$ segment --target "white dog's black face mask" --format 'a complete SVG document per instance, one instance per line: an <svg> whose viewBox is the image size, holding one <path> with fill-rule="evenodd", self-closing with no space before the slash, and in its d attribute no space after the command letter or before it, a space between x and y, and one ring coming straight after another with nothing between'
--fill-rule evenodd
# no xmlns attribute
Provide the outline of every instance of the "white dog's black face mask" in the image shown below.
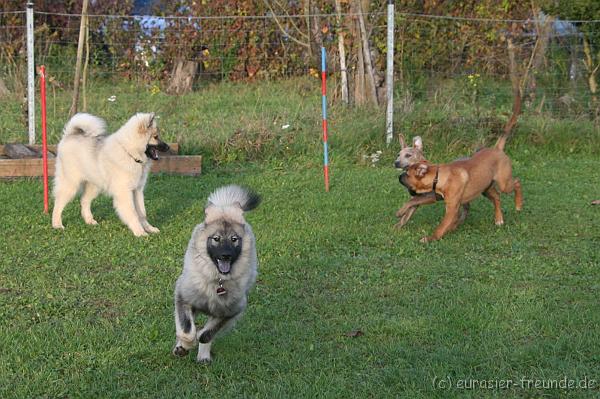
<svg viewBox="0 0 600 399"><path fill-rule="evenodd" d="M223 223L223 228L210 235L207 240L207 251L211 259L221 274L229 274L233 265L240 255L242 248L242 237L227 223Z"/></svg>
<svg viewBox="0 0 600 399"><path fill-rule="evenodd" d="M145 153L148 157L154 160L158 160L159 158L158 152L165 152L169 151L170 147L164 142L158 138L155 139L158 141L158 144L148 144L146 148Z"/></svg>
<svg viewBox="0 0 600 399"><path fill-rule="evenodd" d="M164 142L160 139L159 135L159 131L157 126L155 122L155 115L150 113L150 119L147 123L145 130L150 135L145 152L148 158L155 160L158 160L159 157L158 152L165 152L169 151L170 147Z"/></svg>

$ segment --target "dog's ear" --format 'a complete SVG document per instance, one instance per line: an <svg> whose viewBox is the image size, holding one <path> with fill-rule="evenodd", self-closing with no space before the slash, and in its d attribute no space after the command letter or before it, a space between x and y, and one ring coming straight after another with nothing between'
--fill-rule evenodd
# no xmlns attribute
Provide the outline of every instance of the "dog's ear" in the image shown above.
<svg viewBox="0 0 600 399"><path fill-rule="evenodd" d="M415 136L413 139L413 147L421 151L423 150L423 145L422 140L420 136Z"/></svg>
<svg viewBox="0 0 600 399"><path fill-rule="evenodd" d="M399 142L401 146L401 150L402 149L406 148L406 144L404 136L401 134L399 134L398 137Z"/></svg>
<svg viewBox="0 0 600 399"><path fill-rule="evenodd" d="M216 206L210 202L206 205L206 206L204 210L205 214L205 219L212 219L216 216L217 210Z"/></svg>
<svg viewBox="0 0 600 399"><path fill-rule="evenodd" d="M427 172L429 168L428 164L424 163L421 163L416 165L415 172L417 177L422 178Z"/></svg>
<svg viewBox="0 0 600 399"><path fill-rule="evenodd" d="M155 117L155 113L150 113L149 116L148 121L147 128L151 128L153 125Z"/></svg>

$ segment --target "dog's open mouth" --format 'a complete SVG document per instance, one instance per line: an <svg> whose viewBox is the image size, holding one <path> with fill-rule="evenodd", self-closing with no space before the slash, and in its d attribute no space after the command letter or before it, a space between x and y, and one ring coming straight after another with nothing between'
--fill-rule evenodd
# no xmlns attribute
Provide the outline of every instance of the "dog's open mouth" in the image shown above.
<svg viewBox="0 0 600 399"><path fill-rule="evenodd" d="M150 158L154 160L158 160L159 159L158 150L156 146L152 145L148 145L146 149L145 154Z"/></svg>
<svg viewBox="0 0 600 399"><path fill-rule="evenodd" d="M217 267L220 273L224 274L228 274L231 270L231 261L229 260L218 259L216 260L217 264Z"/></svg>
<svg viewBox="0 0 600 399"><path fill-rule="evenodd" d="M148 144L146 148L145 154L150 158L153 160L158 160L159 158L159 151L162 152L166 152L171 148L165 143L162 142L158 145Z"/></svg>

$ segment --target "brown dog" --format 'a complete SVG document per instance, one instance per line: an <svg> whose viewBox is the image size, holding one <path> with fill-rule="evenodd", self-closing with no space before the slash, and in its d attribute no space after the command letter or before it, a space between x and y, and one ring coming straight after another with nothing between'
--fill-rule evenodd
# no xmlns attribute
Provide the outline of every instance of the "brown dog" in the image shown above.
<svg viewBox="0 0 600 399"><path fill-rule="evenodd" d="M399 134L399 139L401 146L401 150L398 154L397 158L394 163L395 168L405 170L411 165L422 161L426 161L423 151L423 144L420 136L415 136L412 142L412 146L407 146L403 136ZM418 194L409 189L408 191L412 198L401 208L395 213L399 220L394 227L400 228L406 224L420 205L431 204L437 201L437 197L434 193Z"/></svg>
<svg viewBox="0 0 600 399"><path fill-rule="evenodd" d="M500 204L500 195L498 190L504 193L515 192L515 206L518 211L522 209L522 198L521 185L518 179L513 179L511 162L508 156L503 151L507 135L503 135L497 142L495 147L480 150L470 158L436 166L426 161L420 161L409 166L406 172L400 176L400 180L403 185L417 194L432 193L440 195L444 199L446 206L446 212L444 218L431 236L421 238L421 242L427 242L440 239L449 231L453 230L464 221L470 202L482 193L493 203L495 210L495 223L500 226L504 223ZM408 204L400 209L399 214ZM463 211L459 208L463 205Z"/></svg>

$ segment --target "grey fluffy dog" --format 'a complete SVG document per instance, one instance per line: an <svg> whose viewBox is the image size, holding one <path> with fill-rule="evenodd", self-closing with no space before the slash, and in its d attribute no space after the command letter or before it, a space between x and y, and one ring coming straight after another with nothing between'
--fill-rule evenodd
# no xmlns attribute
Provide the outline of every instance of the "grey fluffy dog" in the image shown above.
<svg viewBox="0 0 600 399"><path fill-rule="evenodd" d="M205 220L194 229L185 254L183 270L177 281L174 295L175 311L176 341L173 354L181 357L187 355L190 349L199 344L197 362L211 362L211 345L216 334L225 331L234 324L247 306L247 296L256 279L258 264L255 243L255 238L250 225L244 220L244 212L256 208L260 202L260 196L235 184L216 189L209 197L205 212ZM200 313L206 314L208 317L204 327L196 329L195 317Z"/></svg>

